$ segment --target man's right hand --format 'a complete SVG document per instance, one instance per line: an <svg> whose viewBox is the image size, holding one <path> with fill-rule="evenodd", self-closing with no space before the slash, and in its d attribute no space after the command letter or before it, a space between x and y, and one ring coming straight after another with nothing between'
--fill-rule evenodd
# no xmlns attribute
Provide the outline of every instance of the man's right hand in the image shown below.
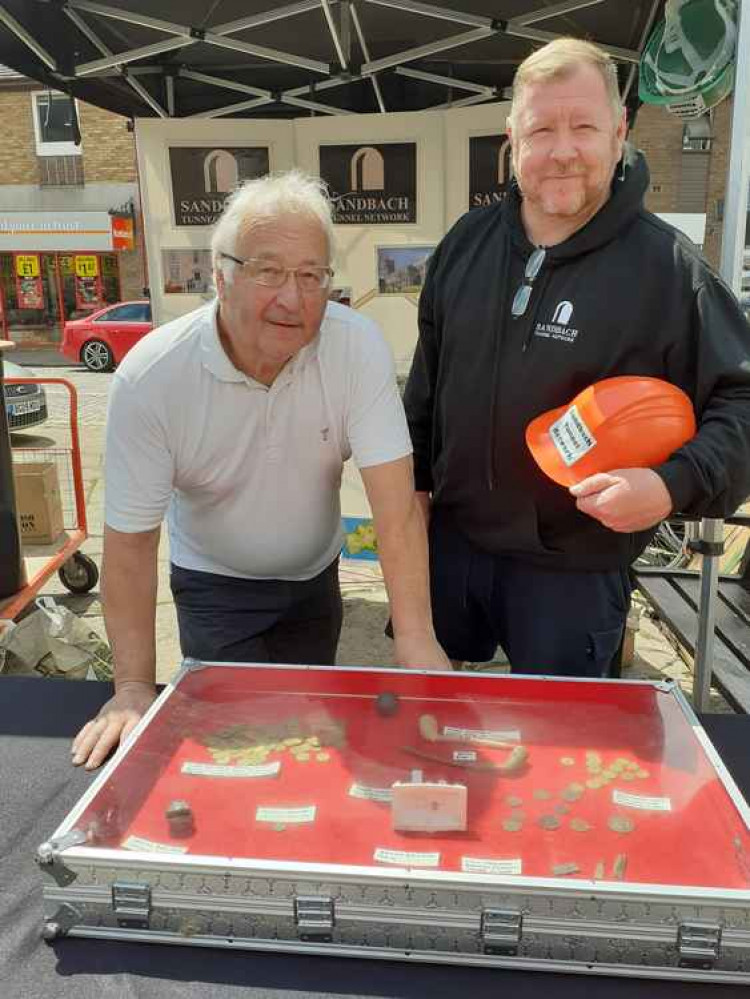
<svg viewBox="0 0 750 999"><path fill-rule="evenodd" d="M155 699L156 691L154 684L141 681L125 681L118 685L117 693L101 709L97 717L88 722L79 732L73 741L71 751L73 765L85 764L87 770L95 769L103 763L112 749L128 736Z"/></svg>

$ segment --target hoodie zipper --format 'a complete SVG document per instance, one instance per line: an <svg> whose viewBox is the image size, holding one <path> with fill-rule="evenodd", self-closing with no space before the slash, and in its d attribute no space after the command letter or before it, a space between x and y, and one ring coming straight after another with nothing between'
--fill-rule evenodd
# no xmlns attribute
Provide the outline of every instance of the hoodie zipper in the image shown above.
<svg viewBox="0 0 750 999"><path fill-rule="evenodd" d="M489 437L489 452L487 464L487 484L490 492L494 491L496 479L495 470L495 451L497 411L498 409L497 390L502 339L502 334L497 340L495 357L493 363L492 385L493 393L492 398L490 432ZM538 292L535 305L530 317L530 323L528 331L521 348L521 353L526 353L530 345L536 318L548 280L548 275L544 263L536 279L544 277L537 287ZM506 276L510 268L510 259L509 254L507 257ZM513 316L509 315L506 321L511 323L516 320ZM508 242L505 253L510 254L512 251Z"/></svg>
<svg viewBox="0 0 750 999"><path fill-rule="evenodd" d="M537 317L542 301L544 293L549 282L549 273L547 270L538 286L538 292L533 310L530 316L530 321L526 336L522 345L522 353L526 353L531 344Z"/></svg>

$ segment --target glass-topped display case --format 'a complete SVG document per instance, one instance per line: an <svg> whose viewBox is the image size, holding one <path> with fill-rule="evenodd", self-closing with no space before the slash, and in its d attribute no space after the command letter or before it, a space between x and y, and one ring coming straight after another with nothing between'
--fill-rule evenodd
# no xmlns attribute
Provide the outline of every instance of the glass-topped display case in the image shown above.
<svg viewBox="0 0 750 999"><path fill-rule="evenodd" d="M750 811L679 690L670 683L584 680L415 671L197 663L189 660L130 738L37 855L45 880L46 936L67 934L267 949L314 950L337 954L750 982Z"/></svg>

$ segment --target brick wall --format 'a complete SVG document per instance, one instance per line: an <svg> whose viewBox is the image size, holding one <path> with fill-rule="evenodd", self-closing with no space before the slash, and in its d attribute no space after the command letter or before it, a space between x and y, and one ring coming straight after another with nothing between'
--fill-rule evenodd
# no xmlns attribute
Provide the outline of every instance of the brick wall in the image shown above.
<svg viewBox="0 0 750 999"><path fill-rule="evenodd" d="M30 94L26 92L0 92L0 119L3 123L3 140L0 144L0 182L5 185L14 184L39 184L39 172L36 154Z"/></svg>
<svg viewBox="0 0 750 999"><path fill-rule="evenodd" d="M123 300L138 299L143 298L143 287L149 283L144 273L144 268L142 251L143 215L138 213L135 220L135 249L131 251L122 251L118 253L120 270L121 292Z"/></svg>
<svg viewBox="0 0 750 999"><path fill-rule="evenodd" d="M677 211L681 168L683 122L659 106L643 104L638 111L635 125L629 136L630 141L645 154L651 177L651 187L646 198L646 206L650 211L668 213Z"/></svg>
<svg viewBox="0 0 750 999"><path fill-rule="evenodd" d="M135 146L133 133L127 130L127 119L101 108L78 102L79 121L81 130L86 182L133 182L136 178Z"/></svg>

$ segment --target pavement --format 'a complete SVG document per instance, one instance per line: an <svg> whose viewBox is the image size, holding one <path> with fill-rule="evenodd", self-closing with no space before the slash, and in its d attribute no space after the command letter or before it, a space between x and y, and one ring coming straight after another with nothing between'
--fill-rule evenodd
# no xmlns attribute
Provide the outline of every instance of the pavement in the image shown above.
<svg viewBox="0 0 750 999"><path fill-rule="evenodd" d="M100 565L104 518L103 457L106 404L111 374L92 373L48 349L6 351L4 357L32 370L36 376L68 379L77 389L84 487L88 524L88 537L81 549ZM387 599L378 563L343 559L341 573L345 612L338 662L360 665L388 665L392 656L392 643L382 634L387 618ZM675 679L689 697L692 689L692 662L660 620L656 619L636 592L632 618L634 649L622 676L627 679ZM166 532L162 532L158 558L159 587L156 620L157 646L157 680L166 682L178 666L181 658L175 613L169 588L169 560ZM55 453L55 447L65 446L69 418L64 407L54 404L57 397L51 397L50 418L34 434L12 434L12 447L20 455ZM69 594L55 574L45 584L44 589L84 618L101 636L105 634L98 589L82 597ZM369 510L361 478L351 462L346 465L342 485L342 510L345 516L368 516ZM712 691L710 711L732 712L717 691ZM509 668L500 649L494 662L479 668L503 672ZM33 562L31 548L26 553Z"/></svg>

